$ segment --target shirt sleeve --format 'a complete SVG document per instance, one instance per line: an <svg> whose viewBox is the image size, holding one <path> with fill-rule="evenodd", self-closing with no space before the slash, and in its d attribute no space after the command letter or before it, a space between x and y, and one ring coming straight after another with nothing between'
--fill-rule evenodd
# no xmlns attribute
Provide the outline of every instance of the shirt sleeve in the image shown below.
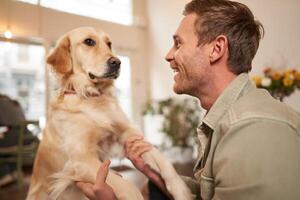
<svg viewBox="0 0 300 200"><path fill-rule="evenodd" d="M213 173L215 180L214 200L237 200L270 199L274 200L291 199L300 199L300 140L299 131L290 126L286 123L280 121L263 119L252 119L239 122L231 127L225 134L215 150L213 164Z"/></svg>

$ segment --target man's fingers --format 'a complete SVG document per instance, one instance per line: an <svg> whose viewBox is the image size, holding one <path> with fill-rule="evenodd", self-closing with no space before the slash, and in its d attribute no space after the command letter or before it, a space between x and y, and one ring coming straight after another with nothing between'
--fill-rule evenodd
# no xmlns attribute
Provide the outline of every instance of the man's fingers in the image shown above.
<svg viewBox="0 0 300 200"><path fill-rule="evenodd" d="M76 182L75 184L85 195L87 197L90 199L95 199L95 195L93 189L93 184L84 182Z"/></svg>
<svg viewBox="0 0 300 200"><path fill-rule="evenodd" d="M134 157L141 157L143 153L150 151L152 148L152 146L150 145L146 145L142 147L141 147L134 152Z"/></svg>
<svg viewBox="0 0 300 200"><path fill-rule="evenodd" d="M127 139L125 143L127 144L125 145L129 145L137 140L142 140L143 138L143 136L141 135L135 135L131 136Z"/></svg>
<svg viewBox="0 0 300 200"><path fill-rule="evenodd" d="M142 148L147 147L151 147L152 145L147 142L143 141L141 141L137 143L132 146L130 150L133 152L135 152Z"/></svg>
<svg viewBox="0 0 300 200"><path fill-rule="evenodd" d="M129 159L130 159L135 167L141 171L144 171L145 164L146 164L143 158L142 159L142 154L143 154L148 151L150 151L152 147L149 146L139 149L139 151L134 153Z"/></svg>
<svg viewBox="0 0 300 200"><path fill-rule="evenodd" d="M108 174L108 170L109 168L110 162L109 160L105 160L100 167L97 173L97 176L95 185L103 185L105 182Z"/></svg>
<svg viewBox="0 0 300 200"><path fill-rule="evenodd" d="M126 153L131 153L136 151L140 148L146 146L152 146L151 144L143 140L139 140L138 142L138 140L128 145L126 149L125 147Z"/></svg>

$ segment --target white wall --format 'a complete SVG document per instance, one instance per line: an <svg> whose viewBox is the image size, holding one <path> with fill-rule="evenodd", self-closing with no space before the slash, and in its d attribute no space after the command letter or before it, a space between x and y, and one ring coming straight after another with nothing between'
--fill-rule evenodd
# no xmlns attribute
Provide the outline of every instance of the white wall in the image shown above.
<svg viewBox="0 0 300 200"><path fill-rule="evenodd" d="M147 0L148 18L148 46L149 50L148 55L149 63L150 83L150 87L151 91L150 96L155 99L160 99L169 97L170 95L174 95L172 91L173 79L173 73L168 64L164 59L167 52L171 46L173 41L172 37L182 17L182 13L184 6L190 0Z"/></svg>
<svg viewBox="0 0 300 200"><path fill-rule="evenodd" d="M299 48L300 44L299 40L300 32L300 0L239 0L239 2L246 4L252 11L256 17L264 26L266 34L260 45L259 50L253 62L253 69L252 74L261 74L264 67L266 66L281 67L285 66L300 69L300 52ZM172 90L173 80L173 76L171 71L168 66L168 63L163 60L166 53L171 46L172 42L172 36L176 29L182 17L182 13L185 3L190 0L148 0L147 3L149 19L149 33L148 37L149 47L149 64L151 88L151 97L155 99L159 99L168 97L174 95ZM300 112L300 92L298 92L286 99L286 102Z"/></svg>

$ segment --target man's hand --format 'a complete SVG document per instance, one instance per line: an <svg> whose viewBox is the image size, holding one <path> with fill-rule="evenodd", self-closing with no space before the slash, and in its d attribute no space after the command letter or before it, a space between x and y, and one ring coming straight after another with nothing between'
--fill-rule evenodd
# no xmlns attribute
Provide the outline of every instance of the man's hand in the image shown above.
<svg viewBox="0 0 300 200"><path fill-rule="evenodd" d="M131 136L125 143L125 154L128 159L131 160L131 161L136 168L143 173L147 173L147 171L149 167L142 158L142 154L151 150L152 146L151 144L145 141L144 140L143 136L135 135L133 136Z"/></svg>
<svg viewBox="0 0 300 200"><path fill-rule="evenodd" d="M76 182L76 186L80 189L81 189L85 196L91 200L115 200L117 199L112 189L109 185L105 183L107 177L108 171L109 166L110 162L109 160L105 160L101 166L100 167L98 171L96 180L94 184L87 182Z"/></svg>
<svg viewBox="0 0 300 200"><path fill-rule="evenodd" d="M136 168L144 174L158 187L171 199L173 199L173 198L169 192L167 190L164 181L160 175L155 171L147 164L145 162L142 157L143 153L150 151L152 149L152 145L144 140L143 136L135 135L136 136L131 136L125 143L124 147L125 149L125 153L126 157L130 160Z"/></svg>

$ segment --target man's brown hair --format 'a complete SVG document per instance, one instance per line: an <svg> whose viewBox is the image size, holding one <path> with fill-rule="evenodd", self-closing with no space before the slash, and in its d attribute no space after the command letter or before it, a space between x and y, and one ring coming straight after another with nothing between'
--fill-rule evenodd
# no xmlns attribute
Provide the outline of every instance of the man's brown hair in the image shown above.
<svg viewBox="0 0 300 200"><path fill-rule="evenodd" d="M226 0L193 0L186 5L184 11L184 15L195 13L198 17L195 23L195 27L199 42L199 45L203 45L212 42L218 35L225 35L228 40L228 48L229 52L228 63L230 69L234 74L238 74L250 71L252 66L252 61L257 51L259 44L259 42L264 33L263 27L261 23L255 20L253 15L249 8L245 5L237 2Z"/></svg>

